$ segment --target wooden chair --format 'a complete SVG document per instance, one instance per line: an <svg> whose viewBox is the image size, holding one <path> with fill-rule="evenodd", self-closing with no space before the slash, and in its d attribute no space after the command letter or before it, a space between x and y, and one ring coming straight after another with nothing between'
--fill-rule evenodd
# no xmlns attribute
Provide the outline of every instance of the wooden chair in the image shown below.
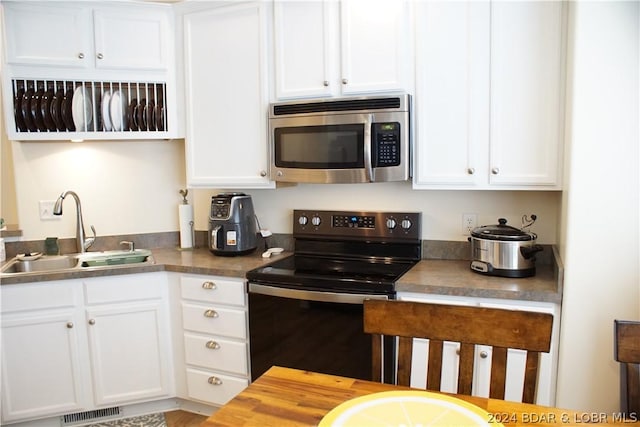
<svg viewBox="0 0 640 427"><path fill-rule="evenodd" d="M397 384L410 386L413 338L429 339L426 389L440 391L443 341L460 342L458 385L457 394L471 395L472 390L475 344L493 346L491 365L490 398L504 399L505 392L507 352L509 348L527 350L525 374L522 401L526 403L534 403L537 380L539 352L550 352L553 318L552 314L468 306L461 306L401 301L365 300L364 305L364 331L372 335L372 359L373 379L380 382L381 360L381 336L398 336L398 351Z"/></svg>
<svg viewBox="0 0 640 427"><path fill-rule="evenodd" d="M621 363L621 411L627 414L635 413L637 417L640 416L640 321L628 321L614 320L614 328L615 332L614 339L614 356L615 360Z"/></svg>

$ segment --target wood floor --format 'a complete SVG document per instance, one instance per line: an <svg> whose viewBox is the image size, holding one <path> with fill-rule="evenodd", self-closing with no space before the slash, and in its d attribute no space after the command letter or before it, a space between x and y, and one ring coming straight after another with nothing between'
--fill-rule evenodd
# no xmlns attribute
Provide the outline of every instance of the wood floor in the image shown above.
<svg viewBox="0 0 640 427"><path fill-rule="evenodd" d="M167 427L197 427L209 417L184 411L177 410L178 411L165 412L165 418L167 423Z"/></svg>

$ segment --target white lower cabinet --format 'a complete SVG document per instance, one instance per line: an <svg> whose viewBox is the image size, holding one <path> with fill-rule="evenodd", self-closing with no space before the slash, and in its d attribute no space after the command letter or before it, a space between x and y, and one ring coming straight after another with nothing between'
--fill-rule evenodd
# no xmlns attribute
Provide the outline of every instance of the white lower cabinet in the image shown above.
<svg viewBox="0 0 640 427"><path fill-rule="evenodd" d="M555 406L555 395L558 351L560 308L558 304L528 301L432 295L399 292L397 296L399 300L415 301L429 303L459 305L470 305L515 310L522 310L549 313L554 316L552 341L550 352L541 354L539 368L536 404L550 406ZM521 350L509 349L507 357L507 367L505 391L505 400L516 401L521 401L523 387L526 352ZM474 396L489 397L491 362L492 351L491 347L478 345L475 350L474 373L472 392ZM441 391L455 393L457 389L459 343L445 342L443 346L443 355L441 385ZM428 351L428 340L420 339L414 339L414 345L412 357L412 367L411 386L425 388L427 369L426 363Z"/></svg>
<svg viewBox="0 0 640 427"><path fill-rule="evenodd" d="M2 335L2 413L1 424L50 417L118 405L143 402L172 396L174 389L166 276L161 273L149 273L74 280L5 285L0 288L2 307L1 317Z"/></svg>
<svg viewBox="0 0 640 427"><path fill-rule="evenodd" d="M247 307L244 280L224 277L214 277L194 275L183 275L180 279L182 317L187 394L187 398L214 405L223 405L246 387L249 382L249 366L247 336Z"/></svg>
<svg viewBox="0 0 640 427"><path fill-rule="evenodd" d="M90 280L85 282L86 314L95 403L100 406L117 404L169 396L173 389L173 377L170 336L170 328L167 311L168 301L166 285L163 286L165 275L156 275L157 280L148 280L138 275L124 275Z"/></svg>

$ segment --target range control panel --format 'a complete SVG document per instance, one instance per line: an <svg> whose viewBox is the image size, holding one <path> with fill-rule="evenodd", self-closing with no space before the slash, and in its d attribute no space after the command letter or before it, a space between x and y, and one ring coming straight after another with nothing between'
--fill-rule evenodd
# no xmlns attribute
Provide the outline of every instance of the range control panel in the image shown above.
<svg viewBox="0 0 640 427"><path fill-rule="evenodd" d="M372 212L338 211L294 210L293 227L294 237L299 236L335 237L339 238L343 237L363 239L372 238L386 240L421 240L421 212Z"/></svg>

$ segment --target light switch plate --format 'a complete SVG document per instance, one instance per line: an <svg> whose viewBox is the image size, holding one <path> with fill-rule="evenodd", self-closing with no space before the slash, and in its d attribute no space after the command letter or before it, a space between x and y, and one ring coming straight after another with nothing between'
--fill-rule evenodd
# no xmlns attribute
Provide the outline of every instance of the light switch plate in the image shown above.
<svg viewBox="0 0 640 427"><path fill-rule="evenodd" d="M55 205L55 201L39 201L39 215L41 220L49 220L60 219L52 213Z"/></svg>

